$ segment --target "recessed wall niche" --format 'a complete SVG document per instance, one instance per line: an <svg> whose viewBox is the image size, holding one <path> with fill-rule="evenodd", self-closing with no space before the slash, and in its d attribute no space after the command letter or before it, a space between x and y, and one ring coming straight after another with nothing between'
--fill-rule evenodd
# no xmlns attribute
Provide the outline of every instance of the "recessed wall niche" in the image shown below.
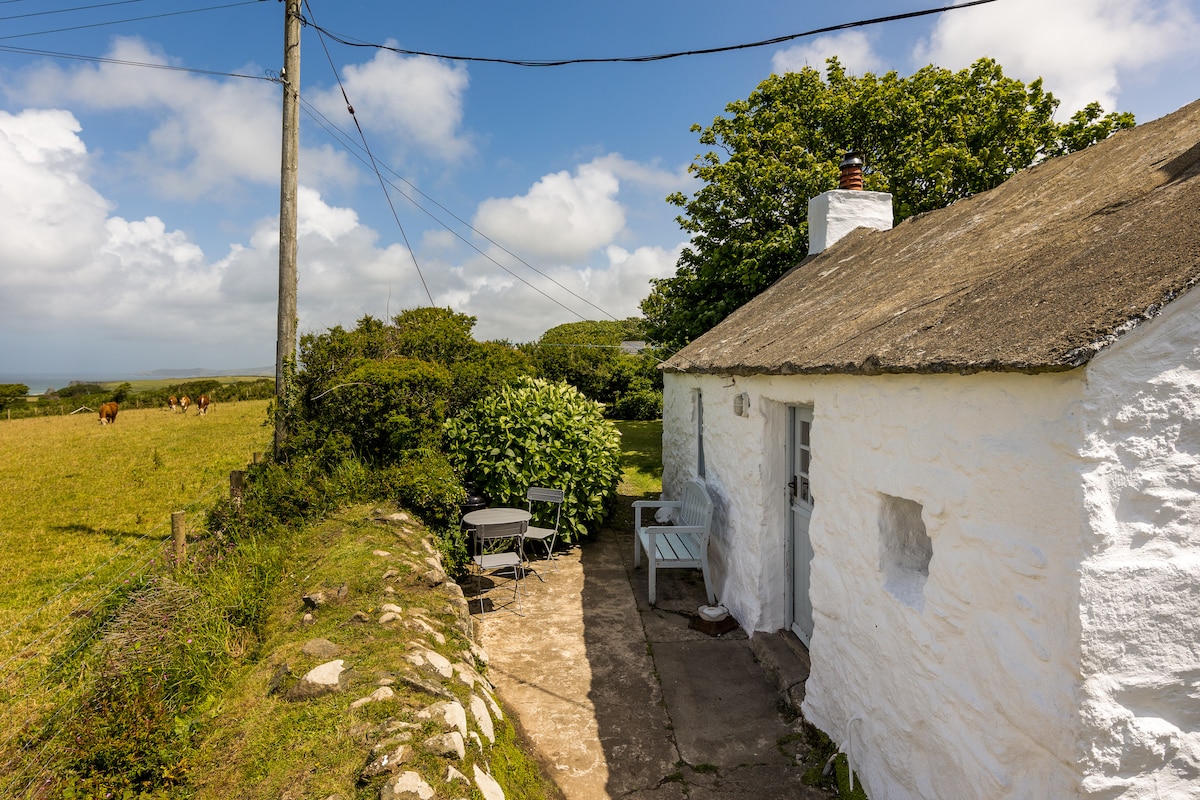
<svg viewBox="0 0 1200 800"><path fill-rule="evenodd" d="M880 568L883 573L885 589L902 603L921 612L924 605L924 590L933 553L932 542L927 533L922 517L923 506L913 500L881 494L878 523L880 536Z"/></svg>

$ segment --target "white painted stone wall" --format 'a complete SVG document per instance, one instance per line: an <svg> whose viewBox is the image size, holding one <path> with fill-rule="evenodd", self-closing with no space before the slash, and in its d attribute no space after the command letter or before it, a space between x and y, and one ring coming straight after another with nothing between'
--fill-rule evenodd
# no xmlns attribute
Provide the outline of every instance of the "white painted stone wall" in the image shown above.
<svg viewBox="0 0 1200 800"><path fill-rule="evenodd" d="M1076 416L1083 387L1082 372L1055 375L741 377L666 375L663 484L668 495L696 470L694 391L699 386L704 403L706 481L717 507L713 544L717 593L745 628L772 631L788 625L785 446L787 403L811 404L814 412L812 486L816 501L812 522L813 671L807 687L806 716L852 752L858 774L872 799L1063 798L1076 796L1081 779L1079 764L1079 573L1085 525L1080 473L1081 423ZM898 591L881 539L881 512L889 502L918 510L933 550L927 578ZM750 417L734 416L733 395L748 392Z"/></svg>
<svg viewBox="0 0 1200 800"><path fill-rule="evenodd" d="M1083 473L1087 514L1091 530L1081 566L1082 676L1082 730L1078 747L1084 770L1083 798L1200 798L1200 307L1200 294L1194 291L1168 306L1164 314L1098 357L1090 364L1083 412L1087 434Z"/></svg>

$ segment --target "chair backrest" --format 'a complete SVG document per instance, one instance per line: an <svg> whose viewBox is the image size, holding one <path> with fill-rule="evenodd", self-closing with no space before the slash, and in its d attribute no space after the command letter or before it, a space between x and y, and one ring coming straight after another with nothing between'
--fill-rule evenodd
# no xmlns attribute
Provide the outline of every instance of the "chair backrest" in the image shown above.
<svg viewBox="0 0 1200 800"><path fill-rule="evenodd" d="M478 525L475 530L477 539L483 540L520 537L524 532L528 524L522 520L517 522L509 522Z"/></svg>
<svg viewBox="0 0 1200 800"><path fill-rule="evenodd" d="M698 481L688 481L684 486L682 494L679 524L685 526L702 527L706 536L709 531L713 510L713 503L705 488Z"/></svg>
<svg viewBox="0 0 1200 800"><path fill-rule="evenodd" d="M555 504L557 507L553 527L557 529L561 512L562 505L564 501L564 490L548 488L534 486L529 488L527 492L527 508L532 514L534 502L543 502Z"/></svg>

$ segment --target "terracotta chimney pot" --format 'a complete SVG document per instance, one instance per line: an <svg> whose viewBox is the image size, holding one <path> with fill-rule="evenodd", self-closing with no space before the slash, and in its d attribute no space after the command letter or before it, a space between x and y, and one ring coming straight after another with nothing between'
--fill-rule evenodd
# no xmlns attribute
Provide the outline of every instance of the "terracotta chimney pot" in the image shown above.
<svg viewBox="0 0 1200 800"><path fill-rule="evenodd" d="M863 170L864 162L860 153L854 152L849 152L843 158L840 164L841 170L838 189L863 191Z"/></svg>

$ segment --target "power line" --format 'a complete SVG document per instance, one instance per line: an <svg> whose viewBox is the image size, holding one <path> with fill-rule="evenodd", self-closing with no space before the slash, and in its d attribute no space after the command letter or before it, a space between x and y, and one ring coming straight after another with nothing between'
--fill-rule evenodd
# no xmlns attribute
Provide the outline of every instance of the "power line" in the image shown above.
<svg viewBox="0 0 1200 800"><path fill-rule="evenodd" d="M414 192L430 202L461 225L517 261L530 270L607 317L616 320L616 316L585 298L480 231L383 162L378 162L382 168ZM502 264L456 231L448 224L394 184L390 183L404 198L446 230L493 264L582 320L586 318L543 292ZM303 98L301 103L311 118L362 163L367 164L366 160L351 150L357 146L346 133Z"/></svg>
<svg viewBox="0 0 1200 800"><path fill-rule="evenodd" d="M530 270L605 316L617 321L616 316L577 293L472 226L384 163L379 162L384 169L414 192L420 195L469 230L511 257ZM421 211L452 235L494 265L582 321L588 321L588 318L566 305L509 268L461 234L399 187L388 181L389 185L417 209ZM352 151L357 146L348 135L307 101L301 98L302 106L308 115L355 158L365 165L371 166L363 156Z"/></svg>
<svg viewBox="0 0 1200 800"><path fill-rule="evenodd" d="M337 82L347 109L358 131L363 149L370 161L370 165L379 182L386 200L409 253L431 306L435 305L432 295L418 261L386 187L386 183L378 168L375 157L371 151L366 139L365 134L359 123L353 107L348 98L344 87L325 42L324 36L320 35L318 30L319 37L330 67ZM304 5L312 15L312 9L308 2L304 0Z"/></svg>
<svg viewBox="0 0 1200 800"><path fill-rule="evenodd" d="M416 208L424 213L455 237L496 266L552 302L583 321L588 319L575 311L499 262L407 194L399 187L389 181L389 185L398 192ZM304 109L315 122L324 129L355 158L365 165L371 166L365 157L355 152L353 148L357 146L341 129L302 98L301 102ZM446 209L419 190L389 167L383 165L387 171L442 209ZM519 257L514 255L521 263L572 294L569 289L530 265ZM579 298L604 314L615 319L612 315L583 298ZM497 244L464 222L464 225L493 244ZM448 214L461 222L453 213L447 210ZM495 245L503 250L503 246Z"/></svg>
<svg viewBox="0 0 1200 800"><path fill-rule="evenodd" d="M4 21L65 13L98 9L113 6L142 2L145 0L113 0L112 2L102 3L86 6L79 6L54 10L33 12L8 16L4 17L0 17L0 21Z"/></svg>
<svg viewBox="0 0 1200 800"><path fill-rule="evenodd" d="M199 69L159 63L134 61L105 57L93 56L0 45L0 52L90 62L181 72L203 75L279 82L277 77L266 75L255 75Z"/></svg>
<svg viewBox="0 0 1200 800"><path fill-rule="evenodd" d="M184 15L224 9L264 2L264 0L243 0L239 2L172 12L167 12L139 17L121 19L60 28L47 30L0 36L0 41L56 33L60 33L93 28L166 18Z"/></svg>
<svg viewBox="0 0 1200 800"><path fill-rule="evenodd" d="M553 67L580 64L615 63L647 63L689 56L706 55L775 45L805 37L885 23L912 19L959 9L996 2L996 0L971 0L960 4L937 8L892 15L839 24L753 42L694 50L680 51L650 55L617 57L573 58L551 60L515 59L444 54L400 48L361 40L336 34L307 21L308 26L343 45L391 51L403 55L430 57L454 61L501 64L526 67Z"/></svg>

